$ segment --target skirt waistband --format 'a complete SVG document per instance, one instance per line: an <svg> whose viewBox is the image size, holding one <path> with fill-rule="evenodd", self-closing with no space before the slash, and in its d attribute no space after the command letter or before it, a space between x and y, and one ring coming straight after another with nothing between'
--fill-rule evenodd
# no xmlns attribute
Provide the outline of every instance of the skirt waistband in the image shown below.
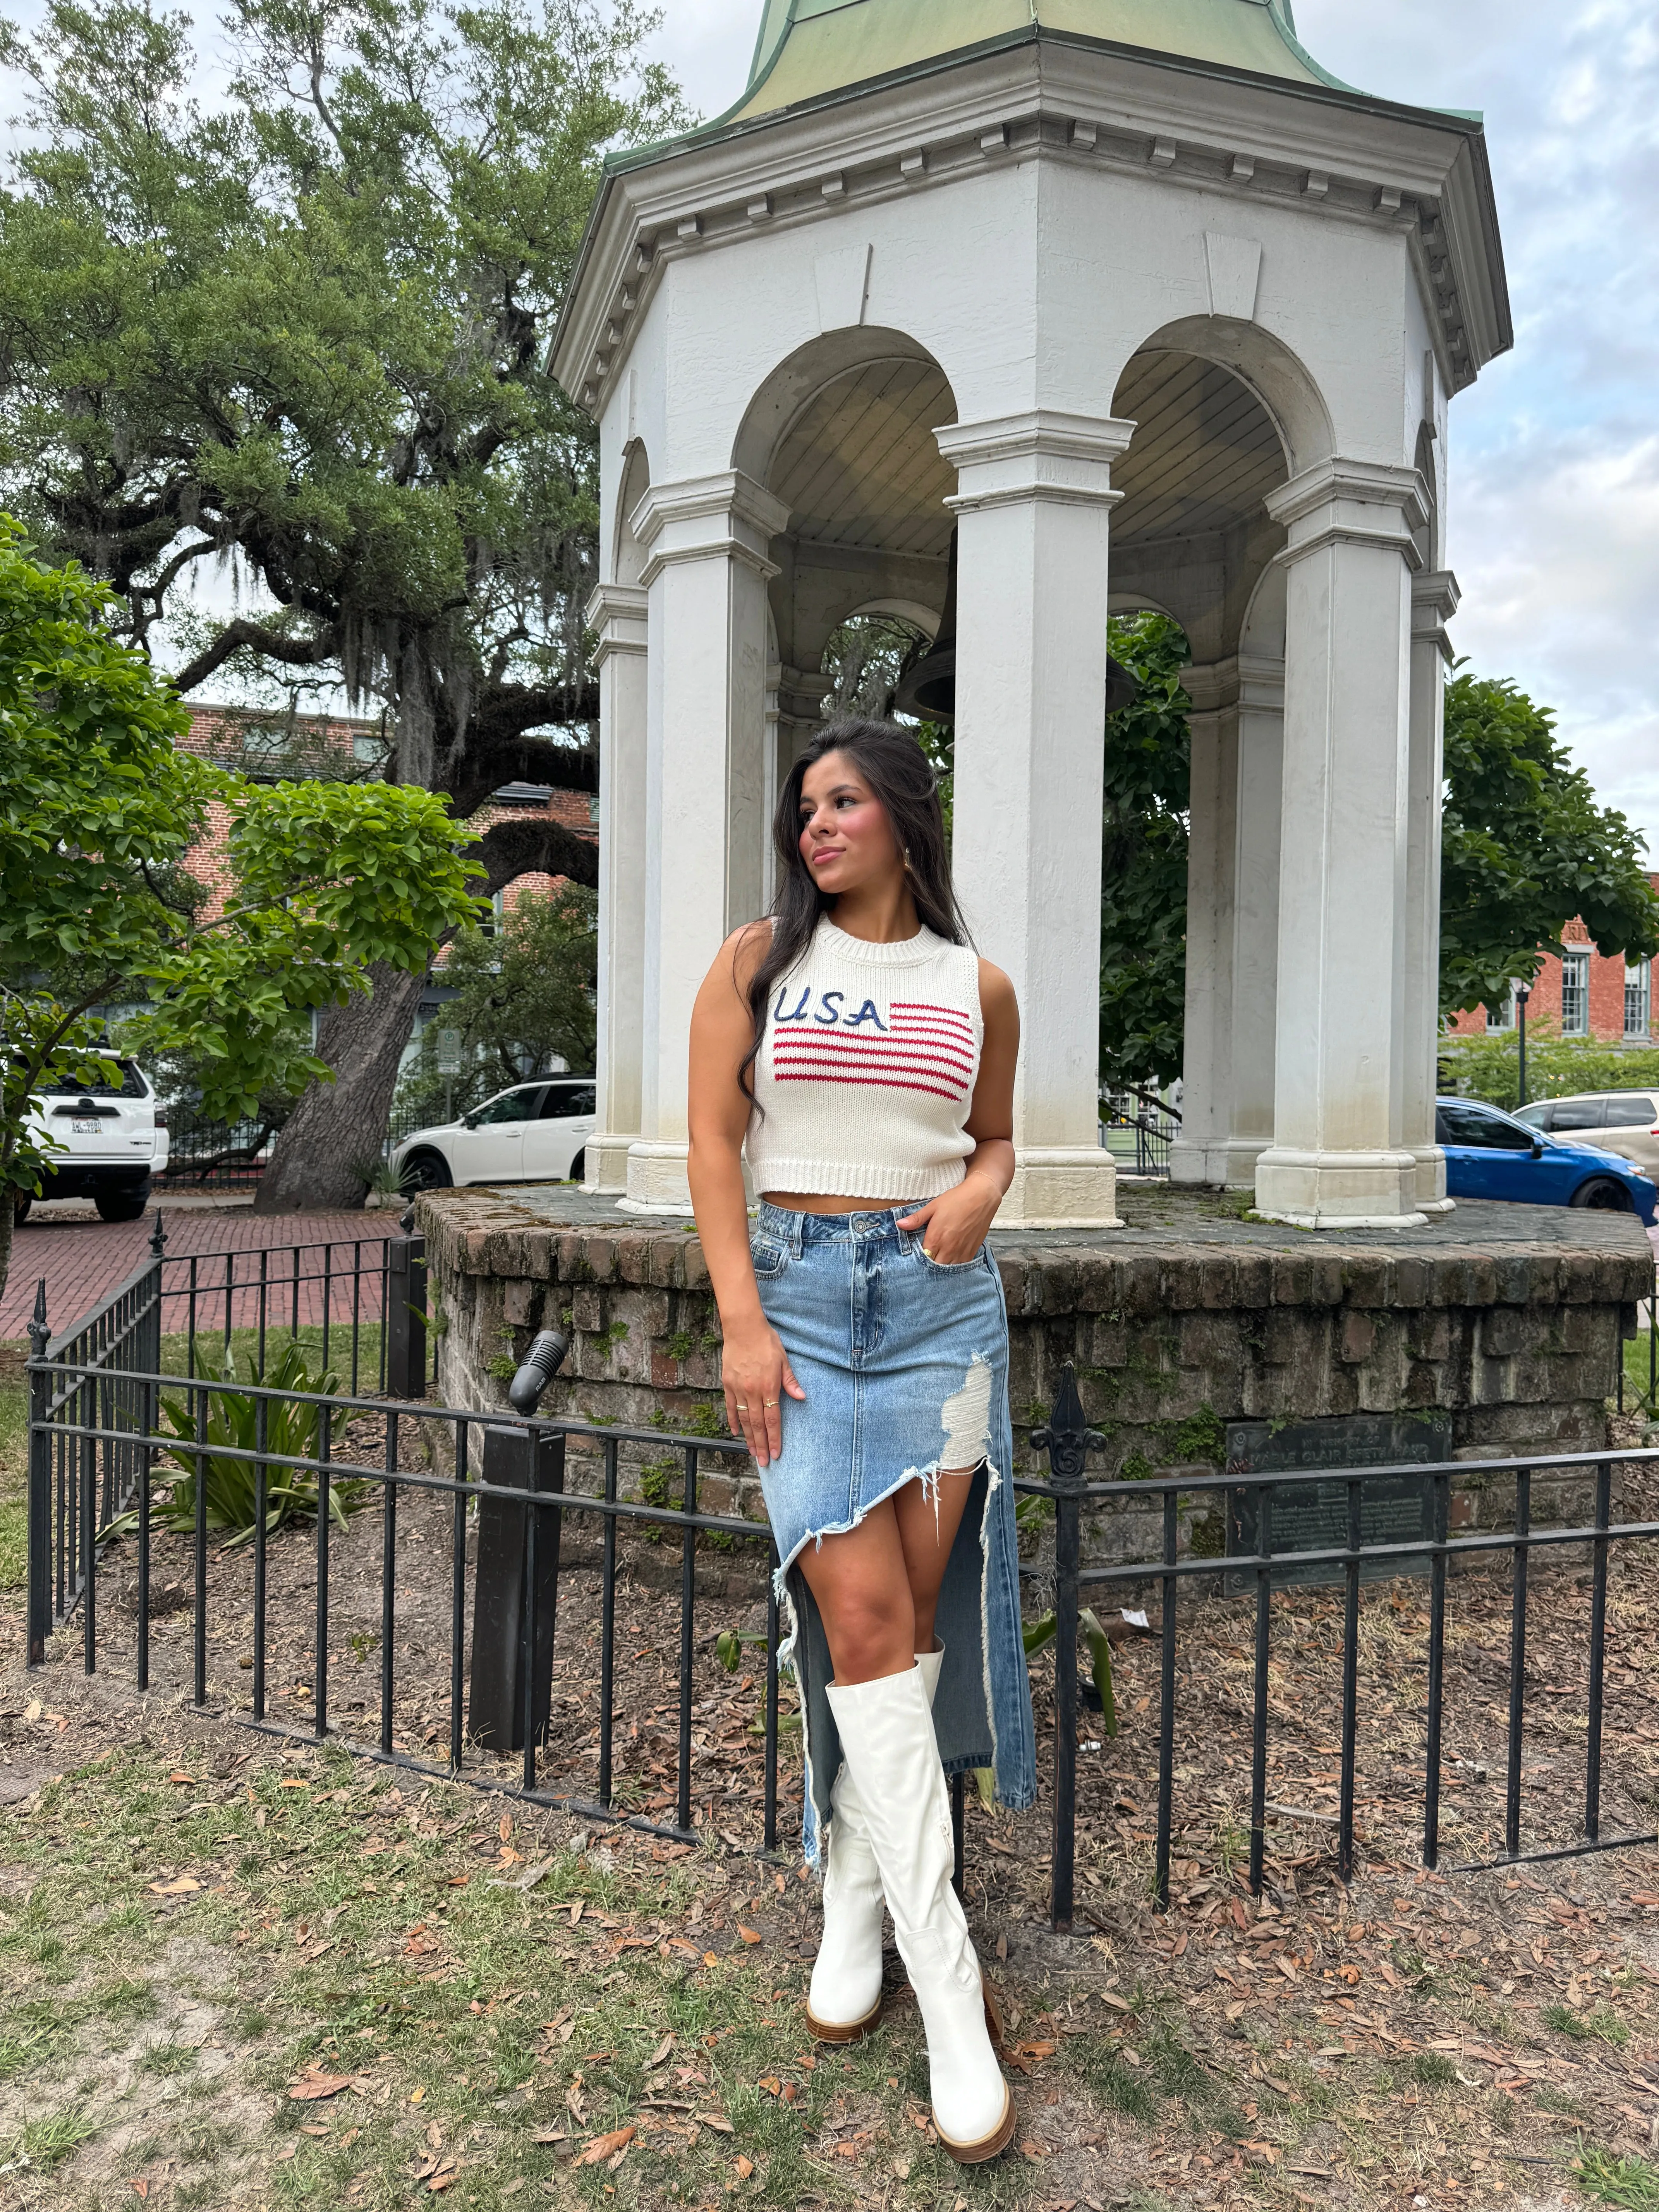
<svg viewBox="0 0 1659 2212"><path fill-rule="evenodd" d="M927 1201L920 1200L886 1208L834 1214L807 1213L789 1210L763 1200L759 1205L755 1231L786 1244L798 1255L806 1244L890 1242L902 1246L915 1232L901 1231L897 1224Z"/></svg>

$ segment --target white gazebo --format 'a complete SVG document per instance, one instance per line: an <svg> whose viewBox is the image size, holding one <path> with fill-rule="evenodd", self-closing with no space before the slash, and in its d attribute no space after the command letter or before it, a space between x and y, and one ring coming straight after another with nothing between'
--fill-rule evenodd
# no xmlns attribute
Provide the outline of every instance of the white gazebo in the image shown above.
<svg viewBox="0 0 1659 2212"><path fill-rule="evenodd" d="M1097 1016L1103 738L1109 611L1164 609L1192 641L1193 763L1184 1127L1172 1170L1183 1182L1253 1185L1262 1212L1311 1227L1410 1224L1447 1203L1433 1119L1443 665L1456 587L1443 565L1447 404L1512 337L1486 149L1478 118L1395 106L1338 84L1298 45L1287 0L768 0L749 89L717 123L610 164L553 352L554 370L602 426L602 581L590 607L602 674L600 1128L587 1147L589 1186L647 1212L686 1207L686 1037L692 996L722 934L768 903L769 816L780 775L818 720L826 640L851 615L884 610L938 623L953 526L958 559L954 865L980 949L1014 976L1025 1023L1014 1130L1020 1164L1003 1224L1111 1225L1114 1170L1097 1139Z"/></svg>

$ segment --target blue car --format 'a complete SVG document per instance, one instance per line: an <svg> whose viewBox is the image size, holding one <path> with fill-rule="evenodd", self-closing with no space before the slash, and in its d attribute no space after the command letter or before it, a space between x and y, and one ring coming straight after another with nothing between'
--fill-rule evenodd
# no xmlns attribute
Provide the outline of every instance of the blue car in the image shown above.
<svg viewBox="0 0 1659 2212"><path fill-rule="evenodd" d="M1437 1101L1437 1140L1445 1152L1449 1196L1585 1207L1634 1213L1651 1227L1659 1194L1651 1180L1625 1158L1606 1151L1553 1139L1492 1106L1468 1098L1443 1097Z"/></svg>

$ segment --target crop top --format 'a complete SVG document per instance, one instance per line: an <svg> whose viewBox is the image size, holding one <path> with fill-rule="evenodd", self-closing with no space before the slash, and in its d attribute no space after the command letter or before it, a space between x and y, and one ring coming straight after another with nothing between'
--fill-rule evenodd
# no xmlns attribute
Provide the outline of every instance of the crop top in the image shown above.
<svg viewBox="0 0 1659 2212"><path fill-rule="evenodd" d="M983 1034L976 955L970 947L953 945L923 925L916 937L899 943L871 943L845 933L825 917L795 966L775 985L753 1078L757 1105L747 1133L747 1155L756 1191L846 1195L895 1201L930 1200L961 1182L974 1141L964 1131L977 1078Z"/></svg>

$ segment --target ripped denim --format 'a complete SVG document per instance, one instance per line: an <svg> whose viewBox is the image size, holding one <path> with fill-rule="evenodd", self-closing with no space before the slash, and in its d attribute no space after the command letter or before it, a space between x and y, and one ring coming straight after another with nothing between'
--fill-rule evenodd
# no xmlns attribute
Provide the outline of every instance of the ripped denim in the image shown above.
<svg viewBox="0 0 1659 2212"><path fill-rule="evenodd" d="M941 1591L935 1625L946 1652L933 1717L946 1773L993 1767L1000 1802L1019 1809L1035 1797L1034 1730L1020 1621L1007 1376L1007 1327L1000 1277L988 1247L961 1266L942 1266L923 1255L921 1236L896 1227L908 1206L830 1217L797 1213L763 1203L750 1242L762 1304L807 1395L782 1401L782 1451L760 1477L781 1564L778 1579L788 1631L783 1655L797 1677L804 1721L803 1846L807 1863L816 1864L842 1753L825 1691L832 1673L821 1618L797 1563L804 1547L854 1527L877 1504L914 1480L934 1495L941 1471L976 1468Z"/></svg>

